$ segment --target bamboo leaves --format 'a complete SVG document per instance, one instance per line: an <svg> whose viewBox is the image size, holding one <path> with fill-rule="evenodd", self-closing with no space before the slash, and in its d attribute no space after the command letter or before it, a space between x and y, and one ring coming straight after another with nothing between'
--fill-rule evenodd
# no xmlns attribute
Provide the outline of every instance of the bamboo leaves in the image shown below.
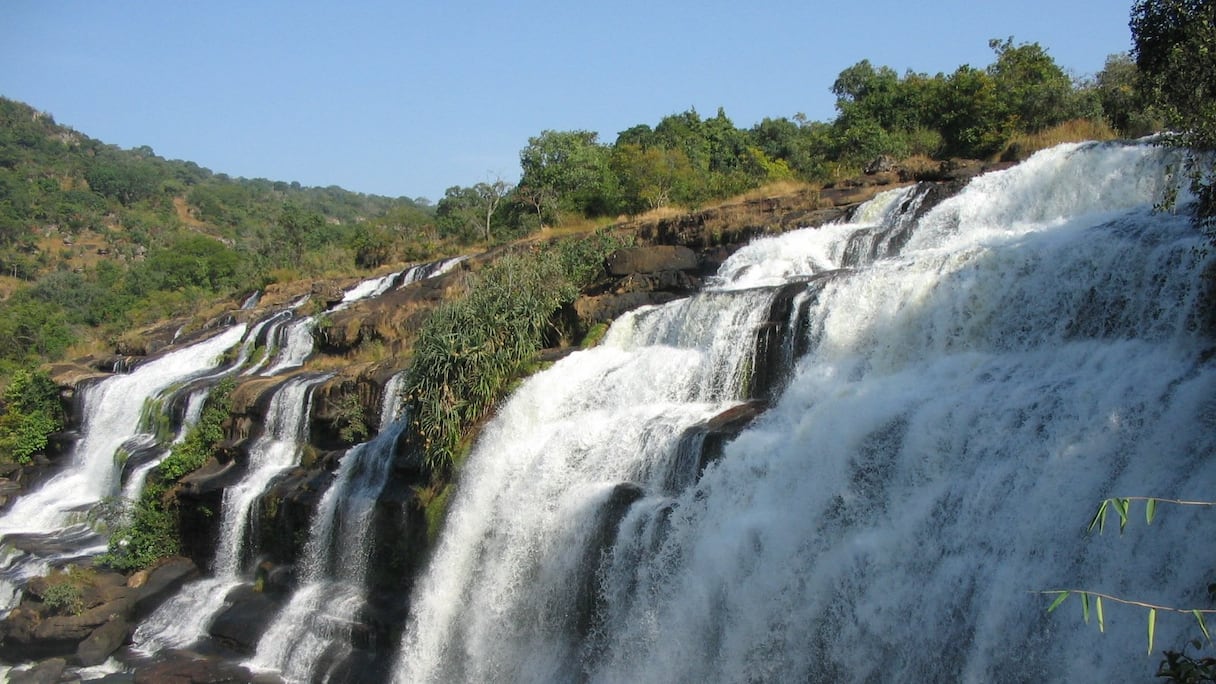
<svg viewBox="0 0 1216 684"><path fill-rule="evenodd" d="M504 256L467 279L465 296L436 308L419 333L406 383L406 395L411 403L411 414L427 467L435 473L449 469L465 430L488 414L535 355L554 335L554 315L577 297L581 289L600 273L606 255L624 244L622 240L605 234L561 241L526 253Z"/></svg>
<svg viewBox="0 0 1216 684"><path fill-rule="evenodd" d="M1083 621L1089 625L1091 613L1096 617L1097 625L1100 631L1105 632L1104 601L1134 606L1147 610L1147 632L1148 654L1152 653L1155 644L1157 616L1159 612L1188 614L1194 618L1205 639L1211 644L1212 639L1204 615L1216 613L1213 609L1193 609L1177 608L1127 599L1093 591L1074 589L1065 589L1037 592L1054 597L1047 609L1048 613L1054 612L1071 594L1078 594L1081 599ZM1103 500L1089 522L1087 531L1092 532L1096 529L1101 534L1112 510L1118 516L1120 533L1125 530L1131 515L1132 501L1143 501L1145 505L1144 514L1145 524L1150 525L1155 521L1158 503L1166 503L1178 506L1194 506L1209 507L1216 506L1216 502L1148 497L1113 497Z"/></svg>

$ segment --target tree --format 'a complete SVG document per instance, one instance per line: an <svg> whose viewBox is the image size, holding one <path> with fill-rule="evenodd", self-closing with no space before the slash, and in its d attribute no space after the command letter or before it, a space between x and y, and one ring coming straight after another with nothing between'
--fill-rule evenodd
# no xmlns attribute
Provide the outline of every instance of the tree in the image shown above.
<svg viewBox="0 0 1216 684"><path fill-rule="evenodd" d="M601 215L610 212L612 180L608 165L608 150L598 143L598 133L583 130L569 131L546 130L536 137L532 137L520 154L522 173L520 185L531 188L533 193L548 193L560 209L579 212L584 215Z"/></svg>
<svg viewBox="0 0 1216 684"><path fill-rule="evenodd" d="M1164 109L1167 123L1175 132L1169 142L1201 151L1216 151L1216 0L1139 0L1132 8L1130 25L1133 36L1133 55L1140 74L1143 91ZM1216 240L1216 167L1211 155L1190 155L1187 172L1192 190L1198 199L1197 224Z"/></svg>
<svg viewBox="0 0 1216 684"><path fill-rule="evenodd" d="M51 434L63 428L64 414L59 398L58 387L46 372L17 369L3 393L0 408L0 462L28 463L34 454L45 450Z"/></svg>
<svg viewBox="0 0 1216 684"><path fill-rule="evenodd" d="M695 184L696 174L685 154L681 150L656 147L644 148L634 143L618 144L613 148L612 167L620 180L624 209L632 213L667 206L674 199L688 194L688 188Z"/></svg>
<svg viewBox="0 0 1216 684"><path fill-rule="evenodd" d="M288 203L283 205L278 218L277 223L281 235L290 251L289 256L294 259L294 263L299 263L302 259L305 248L309 242L318 237L324 224L324 218L316 212L305 209L294 203Z"/></svg>
<svg viewBox="0 0 1216 684"><path fill-rule="evenodd" d="M1118 53L1107 57L1104 67L1097 75L1093 86L1096 92L1104 117L1112 127L1126 137L1140 137L1161 130L1164 125L1159 111L1147 101L1140 87L1140 78L1138 68L1128 53Z"/></svg>
<svg viewBox="0 0 1216 684"><path fill-rule="evenodd" d="M1216 149L1216 0L1139 0L1132 8L1130 25L1133 36L1133 55L1145 91L1165 107L1169 125L1179 133L1187 145L1202 149Z"/></svg>
<svg viewBox="0 0 1216 684"><path fill-rule="evenodd" d="M1023 132L1037 132L1075 117L1080 113L1074 105L1075 99L1071 80L1038 43L1027 43L1015 46L1012 37L1002 41L995 39L989 41L989 47L996 52L996 61L988 67L988 74L993 78L1000 97L1002 114L1006 117L1009 128Z"/></svg>
<svg viewBox="0 0 1216 684"><path fill-rule="evenodd" d="M491 237L491 226L492 218L502 201L514 187L500 178L492 182L480 182L473 187L480 204L484 240L489 244Z"/></svg>
<svg viewBox="0 0 1216 684"><path fill-rule="evenodd" d="M985 158L998 152L1006 143L1010 135L1008 121L1002 116L997 83L993 77L986 72L964 65L948 76L935 81L934 94L936 125L943 137L943 153L947 156Z"/></svg>

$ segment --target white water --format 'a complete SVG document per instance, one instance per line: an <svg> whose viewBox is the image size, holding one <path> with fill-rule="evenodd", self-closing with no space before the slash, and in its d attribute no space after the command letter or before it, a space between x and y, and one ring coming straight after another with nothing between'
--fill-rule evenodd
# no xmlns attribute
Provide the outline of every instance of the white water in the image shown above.
<svg viewBox="0 0 1216 684"><path fill-rule="evenodd" d="M137 501L143 490L147 477L170 453L170 448L165 448L154 458L150 459L132 471L122 489L122 498L130 503ZM184 440L191 427L199 422L206 400L210 393L212 387L208 385L192 392L187 399L187 404L181 425L173 441L174 445ZM239 368L242 361L238 361L232 368Z"/></svg>
<svg viewBox="0 0 1216 684"><path fill-rule="evenodd" d="M256 654L248 665L257 670L278 671L287 681L311 681L316 674L323 655L337 651L350 652L350 631L367 599L366 582L371 552L371 525L374 506L386 482L398 438L408 422L403 419L392 424L370 441L352 448L343 458L334 482L324 496L314 517L309 540L303 552L304 561L300 588L259 641Z"/></svg>
<svg viewBox="0 0 1216 684"><path fill-rule="evenodd" d="M309 316L292 322L275 330L278 351L275 362L259 374L263 376L271 376L281 371L300 367L312 353L314 346L313 332L316 326L316 317Z"/></svg>
<svg viewBox="0 0 1216 684"><path fill-rule="evenodd" d="M105 549L105 540L90 531L85 521L89 510L105 497L118 494L121 464L115 453L128 440L138 436L143 403L177 384L215 367L225 351L239 342L245 331L245 325L237 325L216 336L149 361L128 374L115 375L83 389L81 436L62 471L39 488L22 496L0 520L0 539L13 539L15 535L55 538L63 550L41 558L9 550L5 556L0 588L7 597L28 578L46 573L48 563L98 553Z"/></svg>
<svg viewBox="0 0 1216 684"><path fill-rule="evenodd" d="M347 308L351 304L360 300L377 297L387 291L402 272L395 272L387 275L366 280L346 291L340 303L334 306L331 310L336 311Z"/></svg>
<svg viewBox="0 0 1216 684"><path fill-rule="evenodd" d="M245 474L240 482L224 490L220 525L221 535L214 562L213 575L188 585L163 605L138 627L133 638L137 648L148 653L167 648L180 648L188 646L202 637L224 604L225 595L242 582L242 572L248 543L247 536L252 508L271 480L286 469L298 464L310 413L312 390L329 376L296 376L284 383L271 400L265 422L265 433L251 445Z"/></svg>
<svg viewBox="0 0 1216 684"><path fill-rule="evenodd" d="M711 407L687 400L688 375L730 376L702 365L731 363L675 338L637 335L637 316L614 324L607 346L572 355L525 383L486 430L469 460L434 561L419 586L399 659L398 681L738 682L743 681L1102 681L1151 676L1160 657L1144 655L1144 612L1107 605L1105 635L1081 621L1075 598L1051 616L1038 589L1084 588L1183 606L1203 605L1211 560L1190 545L1210 532L1210 513L1168 509L1145 531L1139 509L1126 535L1086 536L1083 528L1104 496L1145 495L1206 499L1216 481L1214 407L1216 369L1202 358L1212 341L1197 333L1194 315L1204 263L1200 240L1185 218L1153 214L1169 153L1139 146L1089 145L1056 147L1010 170L982 177L925 216L901 254L829 282L810 307L809 347L782 397L684 492L665 493L650 475L675 456L669 433ZM781 265L764 264L772 241L741 252L723 278L784 275L839 267L850 230L838 227L779 237ZM1159 617L1157 648L1178 648L1196 632L1192 622Z"/></svg>
<svg viewBox="0 0 1216 684"><path fill-rule="evenodd" d="M465 256L458 256L444 260L413 266L405 272L398 287L405 287L416 282L430 278L437 277L450 271L469 257Z"/></svg>
<svg viewBox="0 0 1216 684"><path fill-rule="evenodd" d="M284 330L274 329L275 344L278 348L274 363L259 374L263 376L272 376L282 371L302 366L314 349L314 333L317 323L315 316L308 316L288 324ZM344 310L356 302L377 297L390 289L399 277L407 283L440 275L453 267L466 257L459 257L438 263L437 267L433 264L427 264L421 267L414 267L404 272L397 272L365 280L345 291L341 301L327 311L334 312ZM245 374L252 374L255 369L249 369Z"/></svg>
<svg viewBox="0 0 1216 684"><path fill-rule="evenodd" d="M325 674L320 671L322 656L350 652L350 629L367 599L367 579L372 539L370 527L375 504L387 480L398 439L408 423L408 418L396 419L402 404L400 392L405 376L404 372L393 375L386 385L381 410L381 432L369 442L355 446L343 457L333 483L326 492L314 516L309 539L302 555L301 586L260 640L255 656L246 664L256 670L277 672L288 681L311 681ZM331 657L331 663L341 662L341 658Z"/></svg>

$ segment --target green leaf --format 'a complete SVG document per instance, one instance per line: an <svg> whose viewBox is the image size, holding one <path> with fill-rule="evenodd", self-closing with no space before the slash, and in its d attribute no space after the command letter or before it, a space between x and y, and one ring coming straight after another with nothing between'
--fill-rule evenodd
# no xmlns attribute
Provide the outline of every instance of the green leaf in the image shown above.
<svg viewBox="0 0 1216 684"><path fill-rule="evenodd" d="M1101 534L1104 530L1108 506L1110 502L1110 499L1103 500L1088 526L1087 531L1092 533L1096 526Z"/></svg>
<svg viewBox="0 0 1216 684"><path fill-rule="evenodd" d="M1149 498L1146 503L1146 507L1145 511L1146 517L1146 523L1150 525L1155 517L1157 500L1152 498Z"/></svg>
<svg viewBox="0 0 1216 684"><path fill-rule="evenodd" d="M1104 619L1102 603L1102 598L1099 596L1095 598L1095 605L1098 625L1100 632L1104 632Z"/></svg>
<svg viewBox="0 0 1216 684"><path fill-rule="evenodd" d="M1147 633L1148 635L1148 654L1152 654L1153 650L1155 633L1155 625L1157 610L1154 608L1150 608L1148 615Z"/></svg>
<svg viewBox="0 0 1216 684"><path fill-rule="evenodd" d="M1192 611L1204 636L1210 644L1211 638L1202 613L1197 609Z"/></svg>
<svg viewBox="0 0 1216 684"><path fill-rule="evenodd" d="M1128 522L1128 518L1129 500L1125 498L1115 499L1116 509L1120 517L1120 534L1122 534Z"/></svg>
<svg viewBox="0 0 1216 684"><path fill-rule="evenodd" d="M1081 592L1083 611L1083 618L1085 623L1089 625L1090 619L1090 605L1089 594L1085 592Z"/></svg>
<svg viewBox="0 0 1216 684"><path fill-rule="evenodd" d="M1050 605L1047 610L1048 614L1053 611L1061 604L1067 599L1070 594L1070 591L1059 591L1057 597Z"/></svg>

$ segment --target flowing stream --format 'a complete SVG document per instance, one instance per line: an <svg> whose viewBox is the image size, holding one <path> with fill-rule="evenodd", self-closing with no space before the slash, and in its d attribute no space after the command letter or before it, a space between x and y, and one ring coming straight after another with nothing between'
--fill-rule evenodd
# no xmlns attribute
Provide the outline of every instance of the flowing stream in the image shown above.
<svg viewBox="0 0 1216 684"><path fill-rule="evenodd" d="M1150 529L1137 509L1125 534L1086 535L1085 526L1104 497L1141 495L1209 500L1216 480L1216 375L1200 309L1205 270L1212 264L1187 217L1153 213L1176 155L1148 145L1090 144L1057 146L1009 170L983 176L921 217L916 191L887 192L848 223L756 241L724 264L714 289L693 298L622 316L600 347L570 355L523 384L485 429L467 462L438 548L415 593L397 664L397 682L1106 681L1153 674L1160 656L1145 655L1145 613L1107 603L1104 634L1082 621L1076 597L1049 616L1043 590L1081 588L1187 607L1204 606L1211 560L1192 543L1211 532L1211 512L1162 506ZM681 435L744 400L757 327L780 282L807 282L794 307L804 314L792 346L802 350L771 407L724 447L699 459L682 458ZM1157 648L1179 648L1198 632L1192 619L1162 615L1157 620Z"/></svg>

